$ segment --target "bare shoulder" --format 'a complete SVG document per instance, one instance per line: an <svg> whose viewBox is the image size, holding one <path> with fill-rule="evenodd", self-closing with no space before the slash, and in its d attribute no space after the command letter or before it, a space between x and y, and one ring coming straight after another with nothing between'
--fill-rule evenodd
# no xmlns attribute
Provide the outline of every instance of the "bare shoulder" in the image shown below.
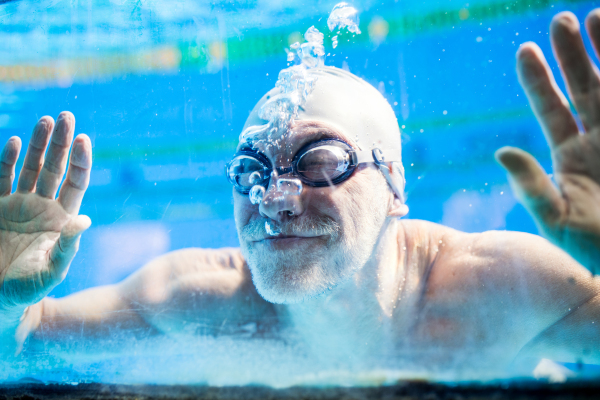
<svg viewBox="0 0 600 400"><path fill-rule="evenodd" d="M575 282L589 289L599 289L598 283L589 272L566 253L540 236L527 233L510 231L488 231L480 233L467 233L426 221L406 220L401 222L406 233L408 246L421 248L419 256L427 259L428 264L432 266L430 279L439 275L447 285L455 281L449 276L456 276L456 282L462 286L474 280L491 282L513 284L517 282L529 285L542 285L556 282L560 284Z"/></svg>
<svg viewBox="0 0 600 400"><path fill-rule="evenodd" d="M548 344L562 343L564 348L570 348L576 338L589 349L597 340L597 331L589 335L590 340L584 341L573 327L588 326L597 316L597 296L600 291L600 282L567 254L539 236L520 232L492 231L480 233L465 233L435 224L418 221L403 222L403 228L407 232L406 248L425 261L419 288L414 337L425 343L443 343L449 346L467 346L477 354L486 350L499 360L505 358L507 363L527 347L530 353L547 355Z"/></svg>
<svg viewBox="0 0 600 400"><path fill-rule="evenodd" d="M141 283L144 287L145 295L151 301L161 301L161 297L165 296L165 289L176 290L194 289L205 286L207 290L227 296L238 290L247 279L249 275L245 262L239 250L235 248L209 249L189 248L170 252L151 261L128 279L137 282L136 285Z"/></svg>
<svg viewBox="0 0 600 400"><path fill-rule="evenodd" d="M219 326L221 330L235 330L231 323L237 326L254 322L264 317L273 318L273 306L259 296L253 284L249 270L239 248L206 249L190 248L171 252L155 259L140 269L121 284L121 292L130 299L131 303L139 306L145 319L162 331L174 331L189 330L191 326L200 325ZM225 326L227 320L229 325Z"/></svg>
<svg viewBox="0 0 600 400"><path fill-rule="evenodd" d="M504 231L490 231L476 234L462 234L467 245L464 256L474 258L477 264L489 270L489 277L501 280L511 277L530 285L545 285L563 287L577 286L579 290L598 290L598 282L588 271L565 252L540 236L522 232ZM456 236L459 241L462 237Z"/></svg>
<svg viewBox="0 0 600 400"><path fill-rule="evenodd" d="M461 280L467 284L487 283L491 286L489 290L493 292L495 288L504 292L507 288L526 287L529 297L534 296L536 292L550 292L578 299L599 290L598 281L592 277L590 273L566 253L540 236L522 232L504 231L491 231L470 234L450 229L440 238L438 262L440 271L452 272L461 276Z"/></svg>
<svg viewBox="0 0 600 400"><path fill-rule="evenodd" d="M470 234L446 228L438 231L440 235L437 239L437 255L429 277L428 286L432 293L441 293L443 301L460 299L495 312L507 312L517 319L521 318L535 325L547 326L568 313L570 309L588 301L600 292L600 282L566 253L540 236L520 232L502 231L492 231Z"/></svg>

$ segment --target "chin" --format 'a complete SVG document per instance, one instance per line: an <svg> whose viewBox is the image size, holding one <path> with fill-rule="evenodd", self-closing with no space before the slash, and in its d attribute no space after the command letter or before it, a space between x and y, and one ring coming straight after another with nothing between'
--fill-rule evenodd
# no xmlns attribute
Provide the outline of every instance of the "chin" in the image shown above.
<svg viewBox="0 0 600 400"><path fill-rule="evenodd" d="M246 257L252 276L253 282L259 294L267 301L278 304L295 304L324 295L351 275L353 267L341 261L334 250L326 249L319 251L306 252L299 249L280 251L257 251L258 249L248 249Z"/></svg>

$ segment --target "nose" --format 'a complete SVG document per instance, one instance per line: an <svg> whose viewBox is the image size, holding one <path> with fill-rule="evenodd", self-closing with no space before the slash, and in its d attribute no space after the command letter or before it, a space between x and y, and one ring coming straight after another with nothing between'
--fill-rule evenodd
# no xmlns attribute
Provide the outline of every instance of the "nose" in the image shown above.
<svg viewBox="0 0 600 400"><path fill-rule="evenodd" d="M279 176L275 173L273 173L270 180L268 188L264 195L259 207L260 214L277 222L282 222L286 220L300 215L304 212L304 208L302 200L302 192L303 188L300 180L291 176L288 174Z"/></svg>

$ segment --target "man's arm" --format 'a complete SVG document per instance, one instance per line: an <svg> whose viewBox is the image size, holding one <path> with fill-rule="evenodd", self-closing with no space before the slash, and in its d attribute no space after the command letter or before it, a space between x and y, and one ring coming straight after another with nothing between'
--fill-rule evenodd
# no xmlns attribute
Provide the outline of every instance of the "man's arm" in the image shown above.
<svg viewBox="0 0 600 400"><path fill-rule="evenodd" d="M244 333L248 324L254 324L252 328L258 330L260 325L264 327L274 320L274 308L259 296L252 283L245 262L238 249L186 249L172 252L153 260L119 284L88 289L61 299L46 298L28 309L18 331L18 338L22 343L29 335L32 346L54 346L60 343L62 351L83 354L92 354L100 352L126 353L133 340L152 337L160 334L181 335L211 334L215 335Z"/></svg>
<svg viewBox="0 0 600 400"><path fill-rule="evenodd" d="M167 334L207 334L216 335L241 333L245 325L250 324L267 329L270 324L276 320L275 308L258 294L252 282L250 272L239 249L235 248L209 249L190 248L176 251L155 260L123 282L120 289L132 308L136 308L143 319L158 330Z"/></svg>
<svg viewBox="0 0 600 400"><path fill-rule="evenodd" d="M520 353L518 358L546 358L561 362L565 362L600 365L600 349L598 345L600 334L600 293L587 301L573 308L556 322L544 330L524 347Z"/></svg>
<svg viewBox="0 0 600 400"><path fill-rule="evenodd" d="M122 291L122 285L113 285L91 288L60 299L46 298L27 309L17 331L17 340L20 345L29 337L32 342L68 344L76 339L80 341L79 345L88 344L93 351L94 340L116 337L115 332L126 332L128 337L137 338L141 335L145 336L155 333L151 326L141 317L137 309L129 301ZM117 345L123 346L124 342Z"/></svg>

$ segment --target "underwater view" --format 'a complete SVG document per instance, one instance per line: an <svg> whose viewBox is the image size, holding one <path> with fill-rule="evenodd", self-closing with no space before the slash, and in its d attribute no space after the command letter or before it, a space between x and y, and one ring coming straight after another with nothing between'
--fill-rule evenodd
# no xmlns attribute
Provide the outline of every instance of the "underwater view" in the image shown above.
<svg viewBox="0 0 600 400"><path fill-rule="evenodd" d="M174 0L0 0L0 141L5 148L0 156L0 385L38 384L201 385L212 387L379 387L414 381L447 384L515 382L597 385L600 380L600 154L600 76L597 68L600 39L600 2L583 0L394 0L376 1Z"/></svg>

